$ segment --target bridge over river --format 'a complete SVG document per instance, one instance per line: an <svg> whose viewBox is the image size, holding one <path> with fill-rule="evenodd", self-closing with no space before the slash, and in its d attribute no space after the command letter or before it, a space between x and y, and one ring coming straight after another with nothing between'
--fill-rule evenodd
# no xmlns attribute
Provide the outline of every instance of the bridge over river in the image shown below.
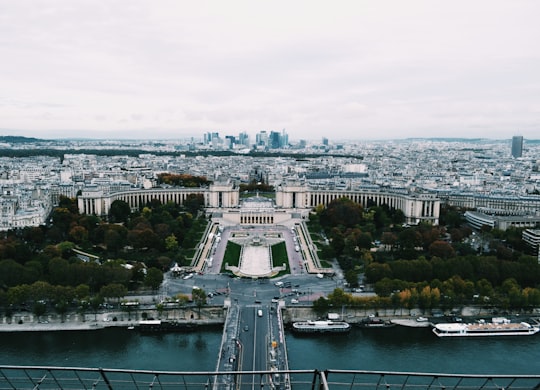
<svg viewBox="0 0 540 390"><path fill-rule="evenodd" d="M251 389L261 380L273 388L290 388L290 375L278 373L288 371L288 365L283 324L281 317L281 312L277 307L278 303L270 306L256 305L239 306L235 305L229 309L224 328L222 341L217 364L217 371L222 372L248 371L257 372L264 372L269 371L270 373L260 378L255 374L250 378L239 377L235 375L225 375L216 380L214 389L226 389L233 388Z"/></svg>

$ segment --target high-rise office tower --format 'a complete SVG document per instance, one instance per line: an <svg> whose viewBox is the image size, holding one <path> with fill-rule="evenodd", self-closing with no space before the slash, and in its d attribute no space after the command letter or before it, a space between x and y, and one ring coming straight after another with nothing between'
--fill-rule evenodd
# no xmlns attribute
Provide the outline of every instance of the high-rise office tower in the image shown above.
<svg viewBox="0 0 540 390"><path fill-rule="evenodd" d="M517 158L522 157L523 147L523 136L513 136L512 140L512 144L511 153L514 158Z"/></svg>
<svg viewBox="0 0 540 390"><path fill-rule="evenodd" d="M259 146L266 146L268 142L268 133L264 130L256 134L256 144Z"/></svg>
<svg viewBox="0 0 540 390"><path fill-rule="evenodd" d="M239 144L245 146L249 146L249 135L245 132L241 132L238 137Z"/></svg>

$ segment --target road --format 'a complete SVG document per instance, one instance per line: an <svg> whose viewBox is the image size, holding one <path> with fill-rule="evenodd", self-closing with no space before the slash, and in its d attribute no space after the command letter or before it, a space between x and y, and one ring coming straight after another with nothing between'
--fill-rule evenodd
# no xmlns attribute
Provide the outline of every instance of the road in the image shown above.
<svg viewBox="0 0 540 390"><path fill-rule="evenodd" d="M241 330L239 337L241 345L241 353L239 357L239 361L238 370L251 371L263 371L268 369L268 359L270 340L268 308L257 305L249 305L241 308L240 320ZM253 375L249 378L243 377L240 384L241 388L246 390L255 388L255 386L260 387L261 376ZM261 315L258 314L259 310Z"/></svg>
<svg viewBox="0 0 540 390"><path fill-rule="evenodd" d="M307 274L301 275L288 275L270 280L264 279L231 278L225 275L194 275L191 279L185 280L180 277L173 277L167 272L160 294L164 297L170 297L180 293L190 295L194 286L204 289L206 293L212 293L212 297L208 299L208 303L214 305L222 305L228 292L232 301L241 305L260 304L268 305L276 297L284 300L287 305L293 305L290 300L297 299L301 305L308 305L321 296L326 296L336 288L343 288L343 280L336 276L319 279L314 275ZM279 288L274 284L279 281L291 286Z"/></svg>

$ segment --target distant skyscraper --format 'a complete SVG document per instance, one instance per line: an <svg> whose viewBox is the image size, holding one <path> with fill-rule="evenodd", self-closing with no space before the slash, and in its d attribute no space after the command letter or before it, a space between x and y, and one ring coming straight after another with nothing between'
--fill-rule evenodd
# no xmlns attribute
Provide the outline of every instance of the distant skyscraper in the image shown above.
<svg viewBox="0 0 540 390"><path fill-rule="evenodd" d="M239 143L240 144L244 146L249 146L249 135L245 132L241 132L238 137Z"/></svg>
<svg viewBox="0 0 540 390"><path fill-rule="evenodd" d="M273 149L279 149L281 146L281 138L280 133L273 131L271 131L269 138L269 147Z"/></svg>
<svg viewBox="0 0 540 390"><path fill-rule="evenodd" d="M264 130L256 134L256 145L261 146L266 146L268 142L268 133Z"/></svg>
<svg viewBox="0 0 540 390"><path fill-rule="evenodd" d="M523 147L523 136L514 136L512 139L512 144L511 153L514 158L517 158L522 157Z"/></svg>

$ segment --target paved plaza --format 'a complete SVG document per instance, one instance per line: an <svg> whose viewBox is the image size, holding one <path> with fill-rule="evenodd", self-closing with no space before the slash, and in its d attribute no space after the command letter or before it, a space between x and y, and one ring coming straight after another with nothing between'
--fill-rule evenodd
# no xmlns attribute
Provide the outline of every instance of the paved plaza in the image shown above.
<svg viewBox="0 0 540 390"><path fill-rule="evenodd" d="M270 277L276 275L281 271L289 268L289 264L272 267L271 246L285 241L285 234L288 230L284 227L276 227L274 226L265 228L261 227L244 229L235 228L231 228L228 236L228 240L242 246L241 256L238 267L231 267L231 271L239 276L252 277ZM227 245L225 240L222 245Z"/></svg>
<svg viewBox="0 0 540 390"><path fill-rule="evenodd" d="M239 272L244 275L255 276L266 276L272 274L272 266L270 256L270 248L267 246L254 246L249 244L243 247L242 257L240 261Z"/></svg>

